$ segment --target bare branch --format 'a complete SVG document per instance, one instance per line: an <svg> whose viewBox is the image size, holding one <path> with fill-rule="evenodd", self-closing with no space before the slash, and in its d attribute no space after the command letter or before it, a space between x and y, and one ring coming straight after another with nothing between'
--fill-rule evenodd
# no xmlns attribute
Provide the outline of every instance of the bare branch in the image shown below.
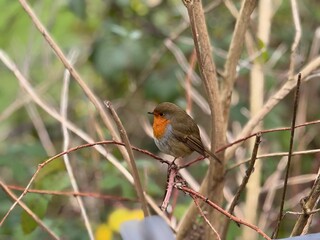
<svg viewBox="0 0 320 240"><path fill-rule="evenodd" d="M120 133L121 138L124 143L129 156L129 161L127 162L131 169L131 172L134 179L134 186L140 201L142 205L142 209L144 213L145 218L146 217L150 215L142 186L139 175L137 167L135 163L134 155L132 149L129 139L127 135L126 131L123 126L120 119L112 106L110 101L104 101L104 103L109 110L117 126Z"/></svg>
<svg viewBox="0 0 320 240"><path fill-rule="evenodd" d="M211 113L211 151L214 152L216 148L225 145L225 135L221 104L216 73L216 68L212 56L212 50L211 46L203 9L201 0L182 0L187 9L195 47L197 55L197 60L202 80L204 84L207 95ZM207 176L205 178L201 186L200 191L216 202L222 202L223 198L222 189L223 191L223 182L224 168L223 164L217 165L215 161L211 161ZM180 225L179 231L177 235L177 239L184 239L186 235L191 228L191 225L196 224L192 217L196 214L197 210L194 204L189 208ZM220 226L218 226L220 220L215 216L215 212L210 212L208 215L209 220L212 221L214 227L219 230ZM205 238L211 239L211 231Z"/></svg>
<svg viewBox="0 0 320 240"><path fill-rule="evenodd" d="M28 189L28 193L44 194L48 195L67 196L72 197L76 196L89 197L110 201L121 201L126 202L124 201L132 202L136 202L139 200L128 198L110 195L108 195L92 192L84 192L64 191L55 191L51 190L35 189ZM8 188L13 190L24 191L25 189L26 188L18 186L12 185L6 185Z"/></svg>
<svg viewBox="0 0 320 240"><path fill-rule="evenodd" d="M240 58L243 47L244 40L246 31L247 31L250 20L251 15L256 6L257 2L256 0L244 0L241 7L240 12L238 17L232 39L229 49L227 59L225 64L223 78L224 76L224 82L222 90L222 95L223 101L222 99L223 118L227 124L228 121L229 109L234 83L236 79L236 70L238 62Z"/></svg>
<svg viewBox="0 0 320 240"><path fill-rule="evenodd" d="M271 240L271 238L266 235L263 231L256 226L245 221L241 219L236 217L223 209L213 202L199 193L185 186L183 186L175 185L176 188L188 194L192 195L192 197L195 197L200 199L216 210L232 220L238 223L246 226L252 229L261 235L264 239Z"/></svg>
<svg viewBox="0 0 320 240"><path fill-rule="evenodd" d="M250 119L242 130L240 134L238 134L238 139L248 136L262 119L277 105L280 101L292 91L296 85L294 81L288 80L274 95L270 97L264 105L262 109L254 116ZM300 71L301 75L301 79L304 83L311 79L306 77L310 74L320 66L320 56L310 62ZM236 144L227 150L225 156L226 160L230 159L234 154L236 150L241 144ZM298 75L295 75L296 80Z"/></svg>
<svg viewBox="0 0 320 240"><path fill-rule="evenodd" d="M212 225L208 219L205 215L198 202L196 197L193 197L193 195L190 196L193 198L194 202L200 213L203 218L208 225L215 234L218 240L221 240L221 238L218 232L217 231Z"/></svg>
<svg viewBox="0 0 320 240"><path fill-rule="evenodd" d="M284 181L284 185L282 198L280 206L280 210L276 227L273 234L272 233L273 239L277 237L280 226L281 221L283 217L283 211L288 181L290 168L292 156L293 148L293 143L295 130L297 111L299 103L300 92L301 78L301 73L299 73L298 76L297 85L295 95L293 110L293 114L292 121L291 130L290 143L288 155L288 160L287 164L286 173Z"/></svg>
<svg viewBox="0 0 320 240"><path fill-rule="evenodd" d="M290 79L293 79L295 72L295 68L297 51L301 38L302 32L300 20L299 15L298 5L296 0L291 0L291 4L293 19L295 30L295 36L294 41L291 47L291 53L290 60L289 73L288 75Z"/></svg>
<svg viewBox="0 0 320 240"><path fill-rule="evenodd" d="M238 202L242 191L244 190L252 173L254 169L254 165L257 158L258 149L261 141L261 134L256 136L255 144L253 150L250 162L250 164L247 169L246 172L246 174L243 179L241 184L238 189L237 193L236 193L232 202L228 210L229 214L233 214L234 209Z"/></svg>
<svg viewBox="0 0 320 240"><path fill-rule="evenodd" d="M0 185L4 191L5 192L24 209L34 220L42 229L50 235L52 239L58 240L60 239L51 229L47 227L43 221L29 208L23 202L18 200L17 196L0 180ZM2 223L2 221L0 225L1 227Z"/></svg>
<svg viewBox="0 0 320 240"><path fill-rule="evenodd" d="M309 194L306 198L301 201L301 205L303 210L304 215L300 215L297 221L291 234L291 236L296 236L300 235L306 226L309 220L314 212L313 209L315 208L320 196L320 170L319 168L318 173L311 190ZM317 209L316 212L318 211Z"/></svg>
<svg viewBox="0 0 320 240"><path fill-rule="evenodd" d="M68 101L69 90L70 76L70 72L66 70L64 73L64 78L62 91L61 98L60 111L63 118L67 119ZM94 240L93 230L92 229L91 224L89 220L88 215L83 202L80 196L76 196L76 199L79 205L80 211L90 239ZM68 155L67 154L63 156L63 157L66 168L72 187L74 191L79 192L79 188L77 182L75 178L73 169L70 163ZM62 127L63 139L63 149L65 152L68 148L70 143L70 136L66 125L65 122L62 122L61 127ZM69 60L71 64L74 64L75 60L76 60L77 52L73 51L70 54Z"/></svg>

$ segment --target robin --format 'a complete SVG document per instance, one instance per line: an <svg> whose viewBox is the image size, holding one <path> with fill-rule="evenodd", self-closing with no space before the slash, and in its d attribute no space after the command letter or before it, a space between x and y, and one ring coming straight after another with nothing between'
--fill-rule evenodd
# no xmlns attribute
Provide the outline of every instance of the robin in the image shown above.
<svg viewBox="0 0 320 240"><path fill-rule="evenodd" d="M147 112L154 116L153 127L154 140L159 150L176 158L184 157L190 154L195 151L205 157L208 157L208 154L220 163L221 163L220 159L213 153L207 150L204 146L201 139L199 129L197 125L193 119L181 108L174 104L169 102L163 102L156 106L153 112Z"/></svg>

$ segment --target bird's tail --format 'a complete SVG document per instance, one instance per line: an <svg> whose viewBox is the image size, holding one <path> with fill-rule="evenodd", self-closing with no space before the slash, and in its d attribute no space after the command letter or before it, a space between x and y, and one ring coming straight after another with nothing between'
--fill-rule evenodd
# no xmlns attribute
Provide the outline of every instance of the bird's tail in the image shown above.
<svg viewBox="0 0 320 240"><path fill-rule="evenodd" d="M214 159L221 164L222 164L222 161L212 152L206 149L205 148L205 152L208 154Z"/></svg>

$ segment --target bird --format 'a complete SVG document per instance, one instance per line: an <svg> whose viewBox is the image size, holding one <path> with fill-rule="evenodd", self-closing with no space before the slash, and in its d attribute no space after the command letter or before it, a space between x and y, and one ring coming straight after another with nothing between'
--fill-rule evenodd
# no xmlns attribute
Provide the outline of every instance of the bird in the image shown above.
<svg viewBox="0 0 320 240"><path fill-rule="evenodd" d="M201 140L199 128L195 121L183 109L176 105L172 103L168 102L162 102L155 107L153 111L147 113L153 115L153 130L154 140L156 145L161 152L168 154L174 157L174 161L178 158L183 158L189 155L194 151L207 158L209 155L221 164L221 160L213 153L205 148Z"/></svg>

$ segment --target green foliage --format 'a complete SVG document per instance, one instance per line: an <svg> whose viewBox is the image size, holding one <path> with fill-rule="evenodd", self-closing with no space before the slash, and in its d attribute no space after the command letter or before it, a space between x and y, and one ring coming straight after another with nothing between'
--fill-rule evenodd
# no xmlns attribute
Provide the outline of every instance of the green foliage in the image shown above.
<svg viewBox="0 0 320 240"><path fill-rule="evenodd" d="M170 101L175 101L180 91L179 92L180 89L178 83L171 74L167 73L168 74L164 73L165 74L153 74L150 78L146 83L145 88L145 92L146 98L156 100L157 102Z"/></svg>
<svg viewBox="0 0 320 240"><path fill-rule="evenodd" d="M69 0L69 9L77 16L81 19L85 20L86 18L86 9L87 5L85 0Z"/></svg>
<svg viewBox="0 0 320 240"><path fill-rule="evenodd" d="M31 195L27 197L26 203L32 212L34 213L41 219L44 217L47 210L48 202L45 198L41 196ZM25 211L23 211L21 215L21 223L22 229L25 234L28 234L34 231L38 225L36 221Z"/></svg>
<svg viewBox="0 0 320 240"><path fill-rule="evenodd" d="M144 131L148 126L143 122L146 118L146 112L151 110L156 102L171 101L186 107L186 93L179 80L187 78L173 53L164 44L164 39L174 35L186 18L186 9L179 0L161 1L120 0L112 1L90 0L71 0L65 1L36 0L27 1L66 56L74 49L79 53L74 67L99 99L112 101L134 145L158 154L152 139ZM21 88L17 78L0 62L1 87L0 92L0 177L5 183L25 187L41 162L51 157L52 153L47 150L50 143L42 137L47 134L54 148L54 153L61 153L64 140L60 123L31 101L37 111L38 117L31 116L23 103L6 118L4 112L16 106L17 102L27 99L28 95ZM0 0L0 48L6 52L26 77L43 102L56 112L60 111L61 94L64 67L41 34L36 28L18 1ZM290 47L295 33L291 11L290 1L282 1L273 18L270 42L268 46L256 37L257 15L252 16L249 32L253 37L254 47L262 52L254 59L244 50L241 59L247 62L246 68L240 63L234 93L229 122L228 135L233 139L250 118L248 112L250 67L253 62L260 61L265 72L265 100L284 83L289 66ZM90 147L68 154L81 192L89 192L133 198L137 198L134 188L117 168ZM88 238L74 196L57 196L29 193L22 200L59 236L79 240ZM78 129L87 133L96 141L103 139L111 140L111 135L81 87L71 78L69 90L68 118ZM214 59L219 72L223 71L236 20L223 2L205 15L213 48ZM0 229L0 239L48 239L47 234L18 206ZM320 18L320 10L318 1L298 1L303 32L298 54L296 71L306 62ZM166 171L159 171L159 166L148 156L135 154L142 181L148 193L160 204L165 191ZM62 156L41 169L31 188L46 190L72 191ZM102 200L90 197L83 197L91 223L96 226L114 209L123 206L133 209L139 207L138 203ZM264 129L290 126L292 107L292 95L279 103L263 120ZM269 152L288 151L290 131L264 134L262 144ZM190 29L188 28L172 40L188 61L194 47ZM320 119L318 86L311 86L306 116L307 120ZM191 201L188 196L180 195L173 213L178 219L182 217ZM280 158L273 158L263 165L262 182L266 181L276 169ZM320 140L315 137L319 129L314 126L306 128L309 147L319 148ZM315 172L316 161L312 161L315 156L303 157L300 170L308 173ZM201 163L189 169L194 179L201 181L208 166ZM12 204L10 198L0 190L0 212L2 217ZM203 112L193 100L193 115L209 126L208 116L202 117ZM231 222L228 239L236 239L241 235L241 229ZM120 151L107 145L106 150L113 154L128 169ZM270 66L270 60L277 52L280 45L288 48L274 64ZM70 131L70 147L77 146L85 142ZM202 85L192 84L193 89L206 99L206 94ZM239 10L241 1L233 1ZM196 62L195 72L200 73ZM222 85L224 80L221 75L219 80ZM206 5L213 1L202 1ZM39 130L40 124L46 130ZM288 234L285 228L283 235Z"/></svg>
<svg viewBox="0 0 320 240"><path fill-rule="evenodd" d="M230 228L227 235L227 240L232 240L238 238L240 235L241 237L241 228L238 227L237 224L232 221L230 223L230 227L228 228Z"/></svg>
<svg viewBox="0 0 320 240"><path fill-rule="evenodd" d="M260 60L261 65L262 64L266 62L268 60L269 56L268 52L266 48L267 47L264 42L260 39L258 39L258 49L262 52L260 57L257 59Z"/></svg>
<svg viewBox="0 0 320 240"><path fill-rule="evenodd" d="M183 216L189 205L189 204L181 204L177 205L174 212L174 216L179 220L180 218L181 220Z"/></svg>

